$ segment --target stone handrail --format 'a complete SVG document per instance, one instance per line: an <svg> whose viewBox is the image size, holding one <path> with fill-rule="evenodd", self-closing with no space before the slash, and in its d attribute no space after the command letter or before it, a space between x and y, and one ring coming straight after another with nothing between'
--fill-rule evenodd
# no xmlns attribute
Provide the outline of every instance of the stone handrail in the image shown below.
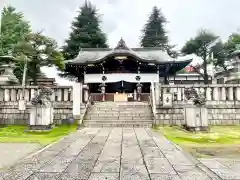
<svg viewBox="0 0 240 180"><path fill-rule="evenodd" d="M34 97L34 94L38 89L40 87L36 86L26 86L24 89L24 94L22 86L0 86L0 102L16 102L23 96L25 101L30 102L33 97ZM52 101L61 102L72 102L72 87L70 86L58 86L56 87L51 87L51 90L52 88L54 92L51 98Z"/></svg>
<svg viewBox="0 0 240 180"><path fill-rule="evenodd" d="M177 102L183 101L185 100L184 89L187 88L192 87L197 90L198 93L205 93L206 95L206 100L208 103L212 101L216 102L221 101L230 101L234 102L236 101L240 101L240 84L215 84L203 85L199 84L189 85L165 85L157 84L158 87L159 85L159 93L161 98L162 96L162 94L168 92L173 93L174 95L174 101L179 101Z"/></svg>

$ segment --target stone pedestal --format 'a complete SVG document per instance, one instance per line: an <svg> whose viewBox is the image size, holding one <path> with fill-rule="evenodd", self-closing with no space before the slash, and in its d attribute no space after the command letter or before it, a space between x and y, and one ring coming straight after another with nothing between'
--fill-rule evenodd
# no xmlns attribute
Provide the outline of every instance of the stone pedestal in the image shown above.
<svg viewBox="0 0 240 180"><path fill-rule="evenodd" d="M188 105L188 107L185 107L184 110L184 118L186 129L190 131L204 131L208 130L208 112L206 107L196 106L192 105Z"/></svg>
<svg viewBox="0 0 240 180"><path fill-rule="evenodd" d="M38 130L42 131L43 130L49 130L52 128L53 122L53 113L54 109L53 104L51 101L51 96L53 95L52 91L53 92L50 88L43 87L39 87L40 89L36 93L34 98L32 98L31 102L33 106L32 107L30 110L30 131L34 130L34 131Z"/></svg>
<svg viewBox="0 0 240 180"><path fill-rule="evenodd" d="M31 108L30 113L30 130L47 130L51 129L51 128L53 124L53 107L49 107L38 105L40 106L38 106Z"/></svg>

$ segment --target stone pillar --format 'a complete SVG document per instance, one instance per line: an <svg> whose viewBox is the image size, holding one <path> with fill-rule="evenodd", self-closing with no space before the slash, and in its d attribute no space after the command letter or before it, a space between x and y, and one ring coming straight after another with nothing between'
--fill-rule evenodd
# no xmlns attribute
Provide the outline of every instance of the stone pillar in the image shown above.
<svg viewBox="0 0 240 180"><path fill-rule="evenodd" d="M31 97L30 101L31 100L32 100L33 97L34 99L34 95L36 91L35 89L31 89L30 95ZM22 93L23 93L23 92L22 91ZM22 97L22 94L21 95Z"/></svg>
<svg viewBox="0 0 240 180"><path fill-rule="evenodd" d="M226 99L226 87L222 87L221 90L221 100L225 101Z"/></svg>
<svg viewBox="0 0 240 180"><path fill-rule="evenodd" d="M154 93L155 91L156 104L159 104L160 102L160 88L158 83L153 83L153 87L152 87L153 89L155 85L155 90Z"/></svg>
<svg viewBox="0 0 240 180"><path fill-rule="evenodd" d="M25 89L24 96L24 100L29 101L30 100L29 97L29 89ZM55 101L55 99L51 100L54 101Z"/></svg>
<svg viewBox="0 0 240 180"><path fill-rule="evenodd" d="M240 100L240 87L237 87L236 90L236 98L239 102Z"/></svg>
<svg viewBox="0 0 240 180"><path fill-rule="evenodd" d="M182 92L181 88L177 88L177 101L182 101Z"/></svg>
<svg viewBox="0 0 240 180"><path fill-rule="evenodd" d="M207 87L206 92L206 99L209 101L213 100L212 99L211 92L211 88L209 87Z"/></svg>
<svg viewBox="0 0 240 180"><path fill-rule="evenodd" d="M9 89L5 89L4 92L4 101L10 101L10 93Z"/></svg>
<svg viewBox="0 0 240 180"><path fill-rule="evenodd" d="M69 93L69 89L64 89L64 94L63 99L64 101L68 101Z"/></svg>
<svg viewBox="0 0 240 180"><path fill-rule="evenodd" d="M16 89L11 89L11 99L10 97L11 101L17 101L17 94Z"/></svg>
<svg viewBox="0 0 240 180"><path fill-rule="evenodd" d="M89 90L88 85L85 85L84 90L84 102L87 102L89 98Z"/></svg>
<svg viewBox="0 0 240 180"><path fill-rule="evenodd" d="M219 90L218 92L219 88L218 87L214 87L213 92L213 97L215 101L219 101Z"/></svg>
<svg viewBox="0 0 240 180"><path fill-rule="evenodd" d="M62 91L63 90L59 89L57 91L57 101L60 102L62 101Z"/></svg>
<svg viewBox="0 0 240 180"><path fill-rule="evenodd" d="M229 87L228 90L228 100L232 100L231 101L234 99L233 94L233 87Z"/></svg>
<svg viewBox="0 0 240 180"><path fill-rule="evenodd" d="M73 86L73 90L72 94L73 98L73 114L74 118L80 118L80 114L81 114L80 110L82 97L81 98L82 94L82 84L80 83L75 83Z"/></svg>

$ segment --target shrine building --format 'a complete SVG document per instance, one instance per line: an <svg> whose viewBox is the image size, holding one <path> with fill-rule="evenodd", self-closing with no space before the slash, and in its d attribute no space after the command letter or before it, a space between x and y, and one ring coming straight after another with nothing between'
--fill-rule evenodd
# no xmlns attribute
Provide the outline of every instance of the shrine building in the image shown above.
<svg viewBox="0 0 240 180"><path fill-rule="evenodd" d="M114 49L106 48L85 48L81 50L76 58L72 60L68 60L66 63L66 71L77 77L78 81L88 86L88 90L92 97L97 101L99 100L114 101L118 98L125 100L129 99L136 100L136 98L133 98L134 94L141 94L141 100L147 100L149 95L151 82L163 82L164 84L168 84L168 77L173 76L180 70L186 67L193 59L180 60L176 60L170 57L167 52L163 51L159 48L129 48L126 44L122 37Z"/></svg>

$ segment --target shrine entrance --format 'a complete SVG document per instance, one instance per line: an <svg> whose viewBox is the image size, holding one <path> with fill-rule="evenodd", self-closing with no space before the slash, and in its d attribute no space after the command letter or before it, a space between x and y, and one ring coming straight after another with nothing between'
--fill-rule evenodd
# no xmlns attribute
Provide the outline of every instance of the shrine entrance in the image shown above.
<svg viewBox="0 0 240 180"><path fill-rule="evenodd" d="M143 101L147 101L149 100L150 88L151 83L144 83L128 82L123 80L121 81L104 83L94 83L88 84L89 88L89 92L91 96L93 101Z"/></svg>

